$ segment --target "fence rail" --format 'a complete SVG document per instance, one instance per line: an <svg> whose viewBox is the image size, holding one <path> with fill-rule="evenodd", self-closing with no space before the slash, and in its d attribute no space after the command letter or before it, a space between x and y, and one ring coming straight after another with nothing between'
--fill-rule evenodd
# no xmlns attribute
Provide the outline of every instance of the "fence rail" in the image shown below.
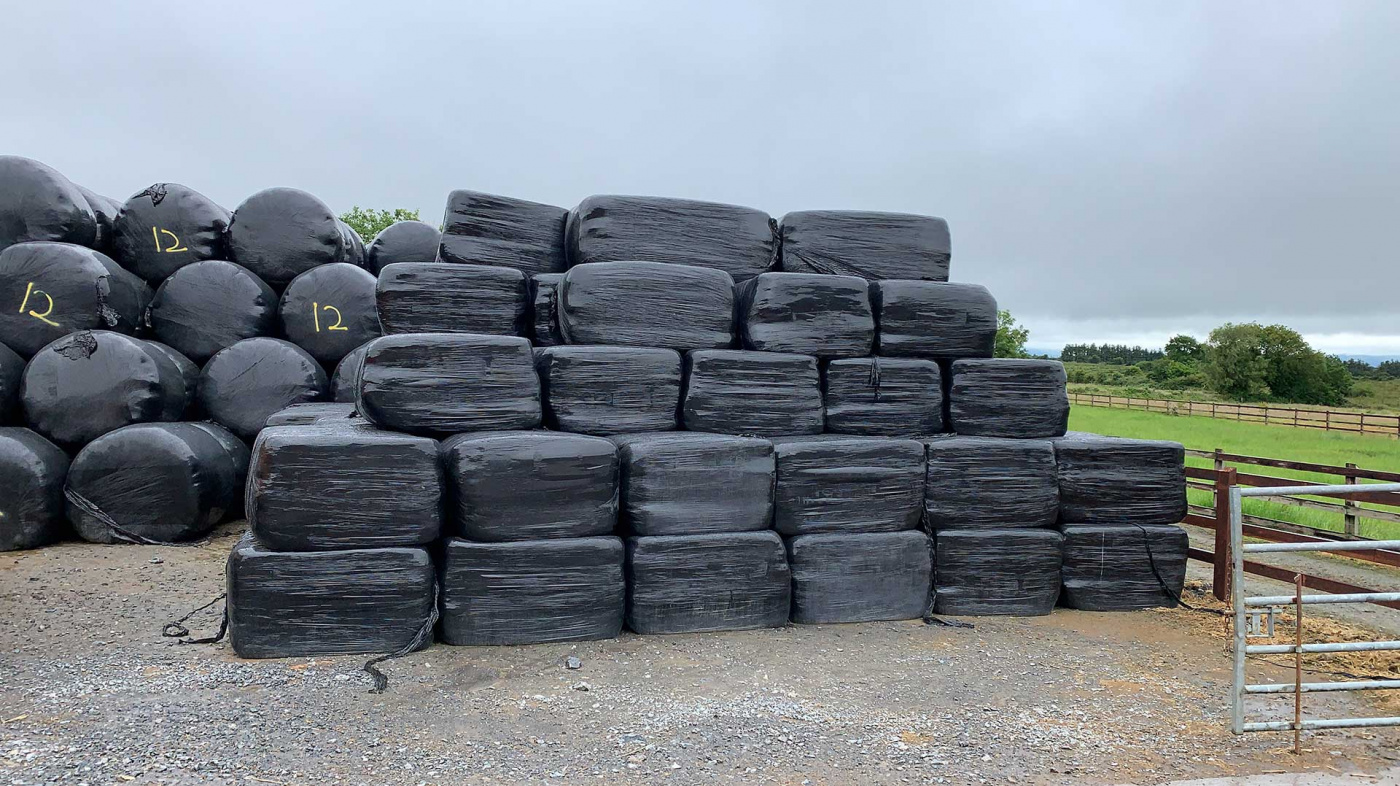
<svg viewBox="0 0 1400 786"><path fill-rule="evenodd" d="M1200 416L1237 421L1363 434L1372 434L1400 437L1400 414L1367 413L1320 408L1303 408L1212 402L1201 402L1116 396L1082 393L1071 391L1069 395L1071 404L1156 412L1175 415Z"/></svg>

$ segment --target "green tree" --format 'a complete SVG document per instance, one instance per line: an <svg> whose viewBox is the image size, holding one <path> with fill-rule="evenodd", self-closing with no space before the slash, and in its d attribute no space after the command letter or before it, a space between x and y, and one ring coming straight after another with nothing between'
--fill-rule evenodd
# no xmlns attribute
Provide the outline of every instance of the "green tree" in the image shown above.
<svg viewBox="0 0 1400 786"><path fill-rule="evenodd" d="M1257 324L1226 324L1212 330L1207 342L1207 361L1203 369L1211 389L1225 396L1242 400L1266 398L1269 392L1266 381L1267 363L1263 354L1263 328Z"/></svg>
<svg viewBox="0 0 1400 786"><path fill-rule="evenodd" d="M997 329L995 337L994 357L1001 358L1023 358L1027 356L1025 346L1029 336L1029 329L1019 325L1008 310L998 310L997 315Z"/></svg>
<svg viewBox="0 0 1400 786"><path fill-rule="evenodd" d="M1224 395L1239 399L1270 399L1287 402L1330 405L1344 404L1352 388L1351 374L1340 360L1313 350L1299 333L1283 325L1262 326L1254 323L1238 325L1228 323L1213 331L1207 343L1207 360L1204 371L1212 389Z"/></svg>
<svg viewBox="0 0 1400 786"><path fill-rule="evenodd" d="M1204 359L1205 349L1201 342L1189 335L1180 334L1172 337L1166 344L1165 349L1166 358L1178 363L1188 365L1195 365Z"/></svg>
<svg viewBox="0 0 1400 786"><path fill-rule="evenodd" d="M1380 363L1376 370L1377 377L1383 379L1400 379L1400 361L1394 360L1388 360Z"/></svg>
<svg viewBox="0 0 1400 786"><path fill-rule="evenodd" d="M419 211L403 209L384 210L367 209L355 206L339 217L348 225L367 243L371 242L382 230L399 221L420 220Z"/></svg>
<svg viewBox="0 0 1400 786"><path fill-rule="evenodd" d="M1343 361L1344 366L1353 377L1357 379L1381 379L1378 369L1361 360L1352 358Z"/></svg>

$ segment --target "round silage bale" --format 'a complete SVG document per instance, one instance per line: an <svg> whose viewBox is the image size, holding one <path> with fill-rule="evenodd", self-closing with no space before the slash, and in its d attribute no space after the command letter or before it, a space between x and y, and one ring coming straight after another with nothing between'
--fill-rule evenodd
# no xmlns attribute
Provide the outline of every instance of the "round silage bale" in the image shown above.
<svg viewBox="0 0 1400 786"><path fill-rule="evenodd" d="M0 425L6 425L19 419L19 392L25 361L17 353L0 343Z"/></svg>
<svg viewBox="0 0 1400 786"><path fill-rule="evenodd" d="M340 228L341 223L327 205L315 196L298 189L280 187L263 190L249 197L235 210L228 237L232 260L246 267L276 289L284 286L299 274L319 265L340 261L344 257L346 240Z"/></svg>
<svg viewBox="0 0 1400 786"><path fill-rule="evenodd" d="M310 354L288 341L264 337L242 340L215 355L205 366L201 374L199 402L207 416L245 440L254 438L272 414L294 404L324 400L328 389L326 373Z"/></svg>
<svg viewBox="0 0 1400 786"><path fill-rule="evenodd" d="M366 248L366 260L368 269L376 275L387 265L402 262L433 262L437 260L438 248L441 241L441 233L434 227L422 221L399 221L382 230Z"/></svg>
<svg viewBox="0 0 1400 786"><path fill-rule="evenodd" d="M143 342L149 347L164 355L175 365L181 376L186 392L186 408L184 413L185 417L189 417L197 402L198 385L200 376L200 367L184 355L165 344L148 339Z"/></svg>
<svg viewBox="0 0 1400 786"><path fill-rule="evenodd" d="M324 366L331 367L357 347L381 334L376 305L376 278L363 269L346 262L315 267L299 275L289 283L281 298L279 313L286 338L307 351Z"/></svg>
<svg viewBox="0 0 1400 786"><path fill-rule="evenodd" d="M110 198L97 194L82 186L77 186L95 217L96 225L96 234L91 248L110 254L114 240L115 228L115 222L121 208L121 204Z"/></svg>
<svg viewBox="0 0 1400 786"><path fill-rule="evenodd" d="M186 265L203 260L227 258L226 235L231 213L197 191L176 183L157 183L134 195L124 203L115 223L114 254L125 267L150 282L157 283Z"/></svg>
<svg viewBox="0 0 1400 786"><path fill-rule="evenodd" d="M267 284L245 267L223 260L206 260L183 267L164 281L156 292L147 312L146 321L156 337L198 363L205 363L218 352L244 339L273 334L277 329L277 295Z"/></svg>
<svg viewBox="0 0 1400 786"><path fill-rule="evenodd" d="M0 159L0 252L17 243L37 241L57 241L92 246L98 233L96 218L79 188L60 173L40 162L19 156L3 155Z"/></svg>
<svg viewBox="0 0 1400 786"><path fill-rule="evenodd" d="M59 539L65 529L63 488L69 465L69 458L61 449L28 428L0 428L0 551L36 548Z"/></svg>
<svg viewBox="0 0 1400 786"><path fill-rule="evenodd" d="M355 403L356 395L359 373L364 364L366 355L371 342L366 342L350 352L336 365L330 383L332 398L336 403Z"/></svg>
<svg viewBox="0 0 1400 786"><path fill-rule="evenodd" d="M0 325L0 340L23 357L29 357L51 342L77 330L109 330L128 334L137 332L152 292L143 281L100 252L68 243L36 242L11 246L0 253Z"/></svg>
<svg viewBox="0 0 1400 786"><path fill-rule="evenodd" d="M362 268L366 266L366 247L364 241L356 231L341 219L337 218L337 224L343 239L343 249L340 261Z"/></svg>

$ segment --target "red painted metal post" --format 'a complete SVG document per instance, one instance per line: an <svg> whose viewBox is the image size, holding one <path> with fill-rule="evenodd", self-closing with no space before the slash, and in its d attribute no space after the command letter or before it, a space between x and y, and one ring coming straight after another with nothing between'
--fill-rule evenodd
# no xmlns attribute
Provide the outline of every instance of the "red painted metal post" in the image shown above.
<svg viewBox="0 0 1400 786"><path fill-rule="evenodd" d="M1212 588L1214 596L1223 603L1231 598L1230 580L1232 565L1231 561L1229 511L1229 488L1236 484L1236 470L1232 468L1221 468L1224 462L1217 457L1217 470L1215 488L1215 539Z"/></svg>

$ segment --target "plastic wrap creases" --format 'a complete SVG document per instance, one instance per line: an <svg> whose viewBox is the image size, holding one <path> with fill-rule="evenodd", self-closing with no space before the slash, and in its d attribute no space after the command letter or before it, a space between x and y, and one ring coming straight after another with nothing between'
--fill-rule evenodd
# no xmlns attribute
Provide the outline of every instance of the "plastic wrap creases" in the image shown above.
<svg viewBox="0 0 1400 786"><path fill-rule="evenodd" d="M306 351L285 340L263 337L240 341L215 355L202 369L199 396L204 413L245 440L252 440L264 426L271 415L290 405L324 400L329 384L324 370Z"/></svg>
<svg viewBox="0 0 1400 786"><path fill-rule="evenodd" d="M312 194L292 188L279 187L261 190L249 197L236 208L227 234L231 260L249 269L273 287L280 288L301 273L319 265L343 261L348 238L342 232L339 221L327 205Z"/></svg>
<svg viewBox="0 0 1400 786"><path fill-rule="evenodd" d="M806 354L824 358L865 356L871 354L875 336L875 325L867 282L857 277L775 272L761 274L737 286L739 325L745 348L752 350Z"/></svg>
<svg viewBox="0 0 1400 786"><path fill-rule="evenodd" d="M925 521L930 530L1031 528L1052 526L1057 522L1059 499L1054 448L1050 441L948 436L927 441L928 470L925 497Z"/></svg>
<svg viewBox="0 0 1400 786"><path fill-rule="evenodd" d="M670 348L682 350L730 347L734 340L734 285L728 273L704 268L651 262L610 262L574 266L557 284L556 309L566 343Z"/></svg>
<svg viewBox="0 0 1400 786"><path fill-rule="evenodd" d="M930 609L933 547L928 535L920 531L878 533L802 535L786 539L787 553L792 575L792 621L801 624L846 623L919 618Z"/></svg>
<svg viewBox="0 0 1400 786"><path fill-rule="evenodd" d="M29 358L46 345L75 331L103 329L131 335L139 330L152 293L143 281L100 252L67 243L36 242L10 246L0 253L0 291L9 305L0 310L0 341L21 356Z"/></svg>
<svg viewBox="0 0 1400 786"><path fill-rule="evenodd" d="M275 334L278 330L278 296L268 285L246 268L224 260L205 260L182 267L160 284L145 316L145 322L159 339L201 365L220 351L244 339Z"/></svg>
<svg viewBox="0 0 1400 786"><path fill-rule="evenodd" d="M687 353L684 389L681 406L682 422L686 430L761 436L819 434L824 429L824 413L817 359L809 355L735 350L698 350Z"/></svg>
<svg viewBox="0 0 1400 786"><path fill-rule="evenodd" d="M562 273L567 265L564 240L568 211L561 207L467 190L457 190L450 193L444 217L439 257L446 262L512 267L528 275L539 273Z"/></svg>
<svg viewBox="0 0 1400 786"><path fill-rule="evenodd" d="M113 254L123 266L155 285L186 265L205 260L228 258L226 235L231 219L229 211L193 189L176 183L156 183L127 199L114 223Z"/></svg>
<svg viewBox="0 0 1400 786"><path fill-rule="evenodd" d="M536 351L536 363L541 382L546 426L553 429L603 436L623 433L668 431L677 428L682 376L682 356L675 350L629 347L587 346L554 346Z"/></svg>
<svg viewBox="0 0 1400 786"><path fill-rule="evenodd" d="M314 268L299 275L289 283L281 298L278 310L286 338L310 353L324 368L333 368L346 354L382 333L376 307L376 278L363 269L348 263L335 263Z"/></svg>
<svg viewBox="0 0 1400 786"><path fill-rule="evenodd" d="M938 434L944 430L944 399L941 370L935 361L906 358L869 357L833 360L824 364L822 376L826 432L857 435L914 437Z"/></svg>
<svg viewBox="0 0 1400 786"><path fill-rule="evenodd" d="M791 577L782 540L774 531L672 536L632 537L627 540L626 572L627 580L627 627L640 634L685 633L777 627L788 622L791 594Z"/></svg>
<svg viewBox="0 0 1400 786"><path fill-rule="evenodd" d="M1057 361L1010 359L980 359L976 360L957 360L952 363L952 380L949 395L949 412L952 430L961 435L1016 438L1041 438L1062 436L1067 428L1069 406L1064 366Z"/></svg>
<svg viewBox="0 0 1400 786"><path fill-rule="evenodd" d="M997 303L988 290L981 285L907 280L883 280L870 283L871 298L878 326L878 353L887 356L909 356L944 359L992 357L997 329Z"/></svg>
<svg viewBox="0 0 1400 786"><path fill-rule="evenodd" d="M69 466L69 458L61 449L32 430L18 427L0 427L0 551L32 549L57 541L66 531L63 489Z"/></svg>
<svg viewBox="0 0 1400 786"><path fill-rule="evenodd" d="M1052 612L1060 592L1062 535L1054 529L987 529L983 530L945 530L935 534L935 614L973 615L1043 616Z"/></svg>
<svg viewBox="0 0 1400 786"><path fill-rule="evenodd" d="M1080 524L1173 524L1183 520L1187 512L1187 500L1183 445L1173 442L1116 438L1085 434L1074 434L1054 441L1058 469L1061 522Z"/></svg>
<svg viewBox="0 0 1400 786"><path fill-rule="evenodd" d="M782 242L782 269L786 271L858 276L870 280L887 279L948 280L951 252L948 224L941 218L909 214L863 211L813 210L791 212L782 217L780 227Z"/></svg>
<svg viewBox="0 0 1400 786"><path fill-rule="evenodd" d="M667 433L623 435L611 438L620 447L622 523L633 535L671 535L745 531L768 529L772 520L775 470L773 444L765 439L699 433L675 432Z"/></svg>
<svg viewBox="0 0 1400 786"><path fill-rule="evenodd" d="M355 425L364 422L359 417L352 403L330 402L315 402L311 403L295 404L278 411L268 418L266 427L321 424L328 425Z"/></svg>
<svg viewBox="0 0 1400 786"><path fill-rule="evenodd" d="M924 494L925 472L924 445L918 441L833 435L773 438L776 470L774 529L785 535L829 533L887 532L912 529L920 524Z"/></svg>
<svg viewBox="0 0 1400 786"><path fill-rule="evenodd" d="M14 244L39 241L63 242L91 246L97 238L97 220L79 188L59 172L40 162L19 156L0 155L0 253Z"/></svg>
<svg viewBox="0 0 1400 786"><path fill-rule="evenodd" d="M540 347L556 346L566 343L559 322L557 310L558 285L564 274L536 274L529 280L529 292L531 332L530 337L534 345Z"/></svg>
<svg viewBox="0 0 1400 786"><path fill-rule="evenodd" d="M519 271L511 268L438 262L434 263L399 263L387 266L379 274L376 297L380 322L386 334L447 332L504 335L525 335L528 328L527 278Z"/></svg>
<svg viewBox="0 0 1400 786"><path fill-rule="evenodd" d="M0 344L0 426L8 425L21 420L20 405L20 391L23 372L26 364L23 358L3 344ZM677 385L680 380L677 374Z"/></svg>
<svg viewBox="0 0 1400 786"><path fill-rule="evenodd" d="M1176 607L1184 584L1187 566L1188 536L1184 530L1174 525L1139 525L1115 523L1111 524L1070 524L1062 527L1064 560L1062 569L1063 603L1072 608L1093 611L1119 611L1158 607Z"/></svg>
<svg viewBox="0 0 1400 786"><path fill-rule="evenodd" d="M386 265L398 263L430 263L436 261L441 234L435 227L422 221L411 220L395 222L379 232L366 249L366 268L376 276Z"/></svg>

